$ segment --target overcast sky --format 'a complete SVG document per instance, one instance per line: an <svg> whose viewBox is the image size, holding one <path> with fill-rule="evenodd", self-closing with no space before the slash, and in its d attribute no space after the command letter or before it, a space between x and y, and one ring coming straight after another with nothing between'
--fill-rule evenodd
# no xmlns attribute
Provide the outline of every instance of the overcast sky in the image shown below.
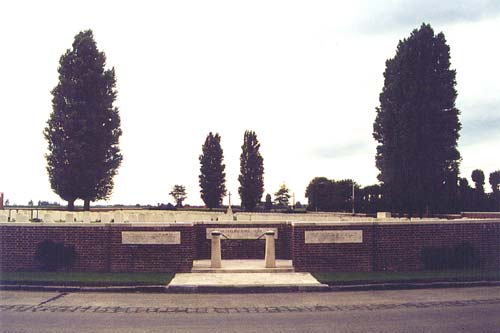
<svg viewBox="0 0 500 333"><path fill-rule="evenodd" d="M333 179L351 178L363 186L376 183L375 152L376 143L372 137L372 127L382 86L386 59L393 57L399 40L405 38L423 22L430 23L437 33L443 31L451 49L451 65L457 72L457 106L461 112L462 129L458 147L462 155L461 174L469 178L473 168L483 169L487 179L490 172L500 169L500 42L500 1L422 1L250 1L27 1L17 0L0 3L0 25L2 48L0 54L0 124L2 148L0 170L0 189L11 203L25 204L30 200L62 201L51 190L46 171L45 153L48 146L42 133L52 109L50 92L57 83L59 57L68 49L79 31L92 29L99 49L106 53L108 67L116 68L118 99L123 133L120 145L124 157L109 203L152 204L172 201L168 194L174 184L183 184L187 188L189 204L201 204L198 181L201 147L209 131L220 133L225 158L227 187L234 195L238 190L239 158L245 129L254 130L260 140L265 172L265 193L274 193L284 181L299 200L305 204L304 190L312 177L323 176ZM235 194L232 202L240 202Z"/></svg>

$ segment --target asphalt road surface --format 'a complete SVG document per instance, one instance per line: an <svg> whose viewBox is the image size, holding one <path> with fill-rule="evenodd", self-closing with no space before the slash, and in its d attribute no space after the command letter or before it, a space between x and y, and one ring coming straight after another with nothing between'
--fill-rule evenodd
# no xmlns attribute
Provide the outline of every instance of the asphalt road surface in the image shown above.
<svg viewBox="0 0 500 333"><path fill-rule="evenodd" d="M92 293L25 292L0 291L0 332L7 332L500 332L500 287L477 287L473 288L460 288L395 291L333 292L321 293L239 294L148 294Z"/></svg>

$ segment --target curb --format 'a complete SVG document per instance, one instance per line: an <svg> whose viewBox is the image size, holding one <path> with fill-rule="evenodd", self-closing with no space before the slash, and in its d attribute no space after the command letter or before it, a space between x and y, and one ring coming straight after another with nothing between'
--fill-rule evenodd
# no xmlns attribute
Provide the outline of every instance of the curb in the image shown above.
<svg viewBox="0 0 500 333"><path fill-rule="evenodd" d="M276 293L299 292L327 292L331 290L329 286L324 284L316 284L312 285L229 285L225 286L213 285L173 285L167 286L165 292L170 293Z"/></svg>
<svg viewBox="0 0 500 333"><path fill-rule="evenodd" d="M116 286L66 286L44 285L0 285L0 290L14 291L77 292L98 292L109 293L113 292L120 293L239 293L243 294L248 293L277 293L300 292L337 292L381 290L427 289L440 288L488 287L500 286L500 281L472 281L470 282L462 282L398 283L376 283L345 285L328 285L324 284L316 285L231 285L224 286L210 285L182 285L184 286L172 285Z"/></svg>
<svg viewBox="0 0 500 333"><path fill-rule="evenodd" d="M416 289L451 288L478 287L487 287L500 286L500 281L480 281L458 282L448 282L415 282L383 283L360 284L350 285L330 285L329 287L330 291L358 291L381 290L393 290Z"/></svg>
<svg viewBox="0 0 500 333"><path fill-rule="evenodd" d="M133 286L67 286L45 285L0 285L0 290L21 291L42 291L65 292L115 292L132 293L136 292L149 293L161 293L165 292L166 287L163 285L155 285Z"/></svg>

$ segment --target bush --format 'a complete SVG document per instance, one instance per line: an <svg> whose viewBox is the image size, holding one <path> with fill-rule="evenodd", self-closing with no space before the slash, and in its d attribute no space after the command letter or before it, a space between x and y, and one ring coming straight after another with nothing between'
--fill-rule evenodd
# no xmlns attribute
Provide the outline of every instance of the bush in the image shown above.
<svg viewBox="0 0 500 333"><path fill-rule="evenodd" d="M63 268L68 268L72 267L76 259L77 254L75 249L73 245L65 246L63 242L58 243L50 240L44 240L37 245L35 257L36 260L39 261L43 270L54 271Z"/></svg>
<svg viewBox="0 0 500 333"><path fill-rule="evenodd" d="M471 243L466 242L462 242L455 247L454 252L454 261L455 259L454 266L457 268L463 269L467 269L479 267L479 258L476 252Z"/></svg>
<svg viewBox="0 0 500 333"><path fill-rule="evenodd" d="M469 269L479 267L479 258L472 244L468 242L462 242L453 248L445 247L424 247L421 252L421 259L424 269L431 270L462 269Z"/></svg>
<svg viewBox="0 0 500 333"><path fill-rule="evenodd" d="M450 268L452 260L453 255L449 248L442 247L426 247L422 249L421 255L421 259L423 264L424 269L431 270L442 270Z"/></svg>

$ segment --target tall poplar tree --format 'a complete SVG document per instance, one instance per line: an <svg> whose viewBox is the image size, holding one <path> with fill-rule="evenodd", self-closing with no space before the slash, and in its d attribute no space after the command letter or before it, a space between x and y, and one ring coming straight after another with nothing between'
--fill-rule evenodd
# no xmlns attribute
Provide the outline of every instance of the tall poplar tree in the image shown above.
<svg viewBox="0 0 500 333"><path fill-rule="evenodd" d="M52 189L62 198L68 201L68 209L74 209L74 202L77 198L84 200L84 208L88 211L91 201L106 199L110 196L114 185L113 179L122 160L118 144L121 133L118 108L113 105L117 95L115 73L114 68L106 70L106 58L104 53L98 50L91 29L76 34L72 47L61 56L59 63L59 82L52 92L52 105L53 109L43 133L48 142L47 169Z"/></svg>
<svg viewBox="0 0 500 333"><path fill-rule="evenodd" d="M450 69L450 50L443 33L435 34L430 25L424 23L420 28L413 31L409 37L399 42L395 57L387 60L384 75L384 85L380 98L380 105L376 110L377 115L374 125L373 135L378 144L376 158L376 166L380 170L379 179L383 184L386 201L394 211L421 214L435 210L439 200L450 186L457 186L458 169L461 158L457 148L457 142L461 125L458 118L459 110L455 107L456 91L455 70Z"/></svg>
<svg viewBox="0 0 500 333"><path fill-rule="evenodd" d="M199 157L200 165L200 173L199 180L201 197L207 207L211 209L220 207L222 203L223 198L226 194L225 179L225 166L223 163L223 152L220 143L220 137L218 133L214 135L210 131L202 147L202 153Z"/></svg>
<svg viewBox="0 0 500 333"><path fill-rule="evenodd" d="M253 211L261 200L264 190L263 173L264 175L263 159L260 153L260 144L257 139L256 135L254 131L245 131L244 138L244 142L242 146L242 153L240 157L240 174L238 179L240 183L239 192L242 207L248 211Z"/></svg>

